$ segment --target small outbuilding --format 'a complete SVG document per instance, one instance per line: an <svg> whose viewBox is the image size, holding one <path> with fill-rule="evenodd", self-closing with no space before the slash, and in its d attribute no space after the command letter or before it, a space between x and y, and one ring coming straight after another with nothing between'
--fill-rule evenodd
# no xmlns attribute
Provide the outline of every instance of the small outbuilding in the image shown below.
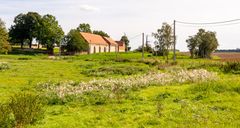
<svg viewBox="0 0 240 128"><path fill-rule="evenodd" d="M118 52L126 52L126 47L125 42L121 41L116 41L116 42L118 45Z"/></svg>

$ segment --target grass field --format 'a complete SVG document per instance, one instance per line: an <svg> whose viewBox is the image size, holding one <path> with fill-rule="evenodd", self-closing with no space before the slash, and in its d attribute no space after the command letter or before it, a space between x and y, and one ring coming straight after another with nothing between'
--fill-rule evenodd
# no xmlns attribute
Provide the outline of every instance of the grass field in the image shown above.
<svg viewBox="0 0 240 128"><path fill-rule="evenodd" d="M155 57L145 53L145 60L142 62L140 53L123 53L119 54L111 53L105 53L103 54L56 57L49 57L43 54L13 55L0 55L0 63L6 64L7 68L0 68L0 103L6 103L13 94L21 92L32 92L49 96L48 103L45 107L44 119L33 125L25 126L32 128L54 128L107 127L158 127L174 127L178 128L195 127L201 127L236 128L240 127L240 78L238 71L234 72L225 72L222 67L226 65L226 61L222 62L220 56L213 60L203 59L190 59L186 55L178 53L176 64L171 61L167 64L162 57ZM81 88L83 85L92 87L90 90ZM45 84L54 88L52 90L44 88ZM64 96L59 96L59 87L62 95ZM53 98L51 94L56 94ZM102 86L100 88L94 86Z"/></svg>

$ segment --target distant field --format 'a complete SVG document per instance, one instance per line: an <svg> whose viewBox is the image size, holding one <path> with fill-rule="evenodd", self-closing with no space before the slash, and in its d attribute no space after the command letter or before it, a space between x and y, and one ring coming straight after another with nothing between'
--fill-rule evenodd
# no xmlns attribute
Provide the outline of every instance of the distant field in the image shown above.
<svg viewBox="0 0 240 128"><path fill-rule="evenodd" d="M215 53L212 55L220 57L222 61L240 61L240 53L236 53L234 52L232 53L225 52L221 53Z"/></svg>
<svg viewBox="0 0 240 128"><path fill-rule="evenodd" d="M213 127L220 128L236 128L240 127L240 77L238 68L228 71L228 66L218 58L214 60L204 59L190 59L188 55L178 53L176 64L171 59L168 64L162 57L157 57L146 53L144 61L141 58L141 53L122 53L118 54L112 53L108 53L89 55L50 57L44 54L25 53L16 53L8 55L0 55L0 81L0 103L6 103L13 94L21 92L31 92L43 95L47 102L45 109L44 119L28 127L31 128L80 128L104 127L125 128L143 128L147 127L156 128L162 127L171 128ZM228 54L222 53L215 54L223 59L235 59L240 54L234 53Z"/></svg>

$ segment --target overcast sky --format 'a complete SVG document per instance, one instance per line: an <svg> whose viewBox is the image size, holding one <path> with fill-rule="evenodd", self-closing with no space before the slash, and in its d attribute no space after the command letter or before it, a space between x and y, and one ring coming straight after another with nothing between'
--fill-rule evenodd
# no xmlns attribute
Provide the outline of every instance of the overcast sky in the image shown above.
<svg viewBox="0 0 240 128"><path fill-rule="evenodd" d="M144 32L150 36L152 32L154 32L161 27L162 23L165 22L172 24L174 19L181 21L192 22L213 22L222 21L240 18L240 0L0 0L0 17L6 24L8 29L13 23L14 17L20 13L26 13L29 11L36 11L42 15L49 14L56 16L66 35L70 29L75 28L81 23L89 23L94 30L102 30L108 33L113 39L118 40L125 32L130 39L130 44L133 48L137 48L141 43L141 36L134 37ZM205 29L217 32L217 36L219 40L220 49L231 49L240 48L240 24L235 25L208 27L204 27ZM183 51L187 50L186 44L185 40L191 35L194 35L200 27L183 26L178 23L176 27L177 33L177 48ZM153 37L149 40L153 42Z"/></svg>

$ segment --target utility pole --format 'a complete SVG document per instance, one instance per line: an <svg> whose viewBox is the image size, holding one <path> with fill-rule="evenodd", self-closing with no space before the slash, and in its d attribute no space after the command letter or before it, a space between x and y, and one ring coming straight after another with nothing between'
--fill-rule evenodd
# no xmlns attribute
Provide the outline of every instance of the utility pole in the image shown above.
<svg viewBox="0 0 240 128"><path fill-rule="evenodd" d="M151 41L148 41L148 35L146 35L146 48L147 52L150 52L147 50L151 50L149 49L150 47L148 43Z"/></svg>
<svg viewBox="0 0 240 128"><path fill-rule="evenodd" d="M142 33L142 60L144 60L144 33Z"/></svg>
<svg viewBox="0 0 240 128"><path fill-rule="evenodd" d="M174 20L174 48L173 55L174 53L173 59L175 63L176 61L176 20Z"/></svg>
<svg viewBox="0 0 240 128"><path fill-rule="evenodd" d="M146 35L146 48L148 45L148 35Z"/></svg>

